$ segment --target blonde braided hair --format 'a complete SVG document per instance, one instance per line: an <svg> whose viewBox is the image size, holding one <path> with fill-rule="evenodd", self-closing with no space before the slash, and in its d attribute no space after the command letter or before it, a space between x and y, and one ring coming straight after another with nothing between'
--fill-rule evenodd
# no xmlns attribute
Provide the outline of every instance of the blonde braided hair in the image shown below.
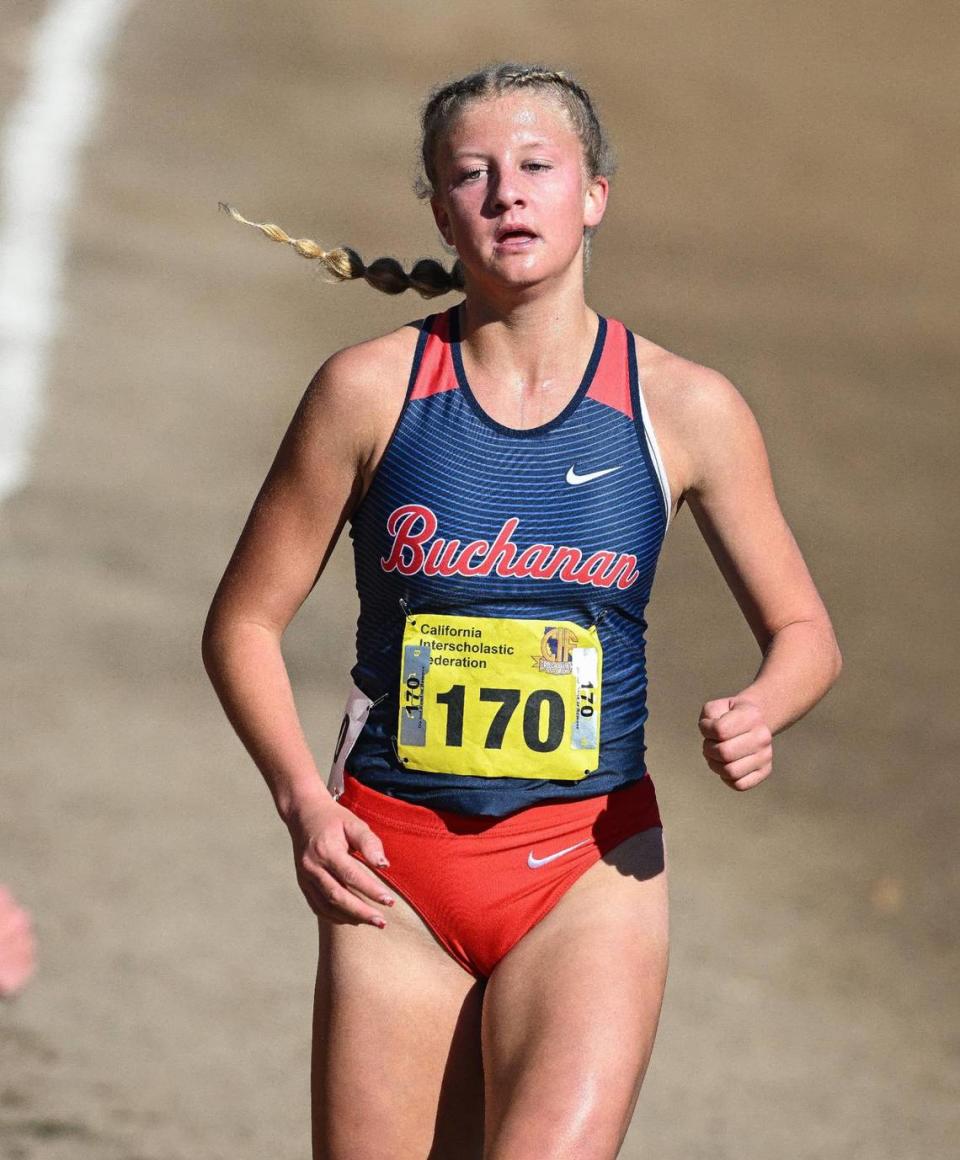
<svg viewBox="0 0 960 1160"><path fill-rule="evenodd" d="M422 171L415 182L415 191L420 198L432 197L437 183L436 159L437 147L454 120L468 103L500 95L510 89L537 87L561 101L581 142L585 169L589 178L612 177L616 167L613 153L587 91L567 73L539 66L500 62L432 90L421 112L421 149ZM221 202L219 207L237 221L257 229L272 240L292 246L302 257L318 260L335 283L361 278L383 293L398 294L412 288L426 299L465 289L464 270L459 258L449 270L435 259L420 259L408 273L396 259L381 256L368 266L354 249L342 245L327 252L313 240L291 238L277 224L250 222L232 207ZM589 260L590 241L595 228L584 229L585 258Z"/></svg>
<svg viewBox="0 0 960 1160"><path fill-rule="evenodd" d="M292 238L280 227L273 223L257 223L244 218L233 206L220 202L219 208L240 223L256 228L271 240L292 246L302 257L318 260L334 283L361 278L377 289L388 294L398 294L413 288L423 297L432 298L464 287L462 268L458 260L449 271L439 262L433 259L420 259L408 274L396 259L386 257L378 258L367 267L357 252L350 247L342 246L326 251L313 240L305 238Z"/></svg>
<svg viewBox="0 0 960 1160"><path fill-rule="evenodd" d="M505 62L490 65L476 72L438 87L430 93L421 113L422 140L421 145L422 172L417 181L416 191L421 198L431 198L436 187L436 152L440 141L463 108L471 102L497 96L514 89L535 88L544 90L559 101L566 111L581 142L585 169L590 178L613 176L616 168L614 153L587 91L568 73L538 65Z"/></svg>

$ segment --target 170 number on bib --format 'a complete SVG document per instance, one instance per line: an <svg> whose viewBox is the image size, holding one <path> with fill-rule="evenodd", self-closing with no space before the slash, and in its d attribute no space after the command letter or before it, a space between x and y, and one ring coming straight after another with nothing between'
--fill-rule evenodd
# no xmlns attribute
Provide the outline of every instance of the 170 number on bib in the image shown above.
<svg viewBox="0 0 960 1160"><path fill-rule="evenodd" d="M522 712L522 736L525 746L533 752L548 753L557 750L565 739L566 705L560 693L552 689L534 689L525 696ZM521 702L521 690L480 686L477 691L480 702L499 705L490 721L482 746L488 750L502 750L507 728ZM444 745L448 747L462 747L464 742L464 722L467 688L464 684L455 684L448 691L436 694L436 702L447 709ZM581 717L588 718L594 715L594 686L588 681L580 690L578 712ZM408 712L415 712L414 701L419 702L419 680L412 676L408 681L415 686L406 691L412 695L404 709Z"/></svg>
<svg viewBox="0 0 960 1160"><path fill-rule="evenodd" d="M410 769L468 776L541 778L578 781L598 767L602 649L594 627L589 629L566 622L422 615L409 617L404 637L399 694L398 757Z"/></svg>

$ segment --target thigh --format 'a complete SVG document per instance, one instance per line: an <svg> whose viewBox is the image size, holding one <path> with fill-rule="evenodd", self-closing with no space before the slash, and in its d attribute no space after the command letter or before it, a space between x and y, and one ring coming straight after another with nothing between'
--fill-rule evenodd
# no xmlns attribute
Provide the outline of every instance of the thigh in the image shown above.
<svg viewBox="0 0 960 1160"><path fill-rule="evenodd" d="M666 977L668 932L666 872L660 828L640 832L616 847L578 879L551 911L516 944L491 973L484 999L482 1038L486 1102L486 1160L614 1160L630 1122L653 1045Z"/></svg>
<svg viewBox="0 0 960 1160"><path fill-rule="evenodd" d="M396 904L386 911L387 927L333 925L322 921L314 1014L312 1085L314 1160L361 1160L373 1156L442 1160L482 1156L483 1086L480 1033L483 984L470 975L441 948L411 906L391 887Z"/></svg>

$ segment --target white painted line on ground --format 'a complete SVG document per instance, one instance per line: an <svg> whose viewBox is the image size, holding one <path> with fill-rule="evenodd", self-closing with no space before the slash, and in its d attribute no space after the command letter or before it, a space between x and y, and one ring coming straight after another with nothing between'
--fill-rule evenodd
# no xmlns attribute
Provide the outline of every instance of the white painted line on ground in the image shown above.
<svg viewBox="0 0 960 1160"><path fill-rule="evenodd" d="M23 484L29 465L32 442L43 416L43 388L48 367L51 340L56 336L61 312L60 292L67 241L64 235L65 216L74 199L77 160L98 113L100 98L100 71L104 55L131 0L53 0L38 25L31 47L23 96L10 109L0 148L0 415L0 501Z"/></svg>

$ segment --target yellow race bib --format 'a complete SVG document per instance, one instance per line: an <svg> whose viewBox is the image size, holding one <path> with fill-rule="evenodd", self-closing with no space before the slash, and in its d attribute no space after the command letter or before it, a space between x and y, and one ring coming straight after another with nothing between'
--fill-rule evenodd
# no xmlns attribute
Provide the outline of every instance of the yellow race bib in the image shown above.
<svg viewBox="0 0 960 1160"><path fill-rule="evenodd" d="M507 777L579 780L598 768L601 706L602 649L595 627L585 628L567 621L472 617L420 614L407 616L403 640L399 696L398 753L402 762L411 769L479 777Z"/></svg>

